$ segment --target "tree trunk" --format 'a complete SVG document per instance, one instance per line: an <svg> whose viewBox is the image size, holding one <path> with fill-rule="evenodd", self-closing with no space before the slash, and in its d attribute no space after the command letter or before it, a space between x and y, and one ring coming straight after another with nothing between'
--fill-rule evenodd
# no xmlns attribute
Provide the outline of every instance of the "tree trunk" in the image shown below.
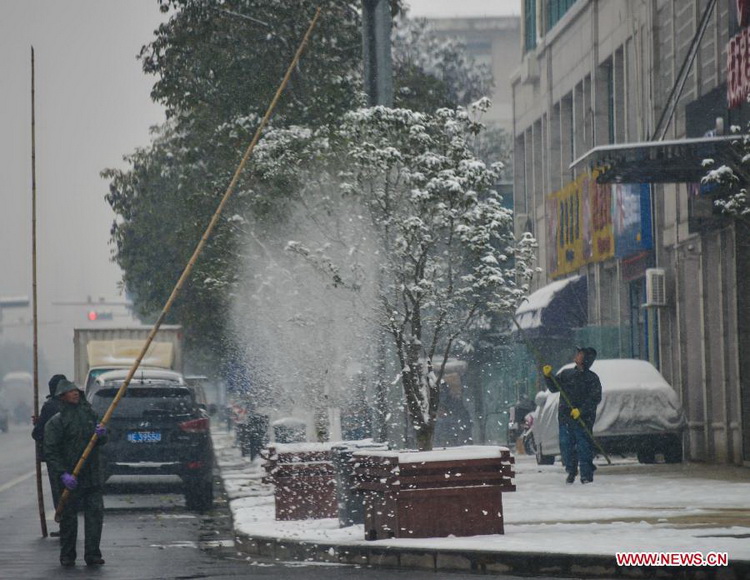
<svg viewBox="0 0 750 580"><path fill-rule="evenodd" d="M417 447L419 451L429 451L433 449L434 423L427 425L423 425L420 429L416 431Z"/></svg>
<svg viewBox="0 0 750 580"><path fill-rule="evenodd" d="M375 427L373 431L376 441L381 442L387 442L389 439L389 434L388 423L386 419L389 410L387 392L388 386L385 379L387 373L386 364L386 360L388 353L384 334L381 330L377 337L377 350L376 363L377 369L375 391L375 403L373 411Z"/></svg>

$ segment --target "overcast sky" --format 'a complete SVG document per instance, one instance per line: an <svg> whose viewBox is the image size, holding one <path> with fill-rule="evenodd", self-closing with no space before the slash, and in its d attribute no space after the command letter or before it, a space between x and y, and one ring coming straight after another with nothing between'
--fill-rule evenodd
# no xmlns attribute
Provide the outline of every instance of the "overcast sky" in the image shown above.
<svg viewBox="0 0 750 580"><path fill-rule="evenodd" d="M162 17L156 0L0 0L0 199L0 297L31 295L31 46L36 53L36 130L38 279L40 344L57 368L68 362L72 326L85 322L86 306L76 310L55 308L52 303L116 297L120 272L110 260L109 229L114 216L104 200L108 185L98 174L107 167L122 166L122 156L149 142L149 127L164 120L162 109L151 102L149 95L154 78L144 76L136 56L141 46L149 42ZM521 0L411 0L412 16L439 17L517 14ZM31 328L15 326L20 316L30 319L30 311L4 310L0 340L31 342Z"/></svg>
<svg viewBox="0 0 750 580"><path fill-rule="evenodd" d="M36 58L36 127L38 284L40 331L40 349L46 349L55 366L68 363L72 325L85 322L85 307L80 307L71 320L72 308L52 308L52 301L83 301L88 296L116 297L117 268L109 261L110 249L108 242L112 214L104 199L108 184L98 176L105 167L121 166L122 155L148 143L150 126L163 120L161 109L150 102L149 93L153 81L142 73L136 55L142 45L148 42L161 17L156 0L0 0L0 193L0 296L31 295L31 77L30 54L33 44ZM0 336L1 340L30 341L30 327L6 326ZM21 311L5 309L4 324L15 324Z"/></svg>

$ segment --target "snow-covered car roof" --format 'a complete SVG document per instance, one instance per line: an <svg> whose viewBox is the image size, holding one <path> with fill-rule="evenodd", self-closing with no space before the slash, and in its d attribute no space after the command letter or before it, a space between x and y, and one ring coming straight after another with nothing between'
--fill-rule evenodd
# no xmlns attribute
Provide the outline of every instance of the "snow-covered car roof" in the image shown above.
<svg viewBox="0 0 750 580"><path fill-rule="evenodd" d="M648 361L637 359L602 359L594 362L591 368L600 378L603 389L609 392L627 390L635 388L646 389L663 389L666 385L670 390L674 390L656 368ZM574 364L570 363L561 367L557 374L564 369L573 368Z"/></svg>
<svg viewBox="0 0 750 580"><path fill-rule="evenodd" d="M173 382L180 385L185 385L183 374L166 369L139 368L133 376L133 381L146 382L152 381L157 382ZM124 381L131 369L118 369L105 372L101 374L97 377L97 383L102 384L112 382L120 382Z"/></svg>

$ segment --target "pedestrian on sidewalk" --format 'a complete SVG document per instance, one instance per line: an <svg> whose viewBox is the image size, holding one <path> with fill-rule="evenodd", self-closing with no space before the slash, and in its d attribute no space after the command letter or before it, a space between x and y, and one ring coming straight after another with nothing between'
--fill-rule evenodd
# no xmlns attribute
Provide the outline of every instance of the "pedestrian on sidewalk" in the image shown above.
<svg viewBox="0 0 750 580"><path fill-rule="evenodd" d="M60 401L55 395L56 388L59 381L63 379L67 380L64 374L56 374L50 378L48 383L49 393L40 411L40 415L32 417L32 422L34 426L32 432L32 437L36 442L36 452L38 457L41 462L45 462L43 447L45 425L60 409ZM53 478L52 472L48 467L47 472L52 496L53 506L56 507L59 501L59 485ZM51 531L50 536L55 537L59 536L59 531Z"/></svg>
<svg viewBox="0 0 750 580"><path fill-rule="evenodd" d="M558 409L559 439L562 461L567 472L566 483L572 484L580 471L580 481L584 484L593 482L594 467L593 460L593 427L596 417L597 406L602 398L602 388L599 376L589 369L597 357L597 351L592 347L578 347L574 359L575 366L561 371L555 378L552 374L552 367L548 364L542 368L549 392L561 392Z"/></svg>
<svg viewBox="0 0 750 580"><path fill-rule="evenodd" d="M60 564L66 567L75 566L78 523L78 512L83 511L85 532L84 557L87 566L97 566L105 563L100 550L100 543L103 524L103 479L100 468L99 447L106 443L106 428L98 422L97 416L76 385L66 379L59 379L55 394L61 405L61 410L46 423L44 437L44 455L60 495L65 487L70 493L61 513L60 528ZM91 452L77 477L71 474L95 432L98 437L97 444Z"/></svg>

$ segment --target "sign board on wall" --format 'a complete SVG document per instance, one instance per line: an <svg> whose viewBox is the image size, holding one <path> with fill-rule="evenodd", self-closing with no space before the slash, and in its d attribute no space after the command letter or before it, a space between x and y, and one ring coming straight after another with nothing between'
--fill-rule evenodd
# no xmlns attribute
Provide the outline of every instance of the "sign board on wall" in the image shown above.
<svg viewBox="0 0 750 580"><path fill-rule="evenodd" d="M736 0L736 10L737 22L741 28L740 32L731 38L727 45L727 102L730 109L738 107L747 100L750 90L750 29L747 28L750 23L750 0Z"/></svg>
<svg viewBox="0 0 750 580"><path fill-rule="evenodd" d="M652 248L651 218L650 203L650 190L648 184L612 184L612 210L615 238L616 258L623 259Z"/></svg>
<svg viewBox="0 0 750 580"><path fill-rule="evenodd" d="M586 263L603 261L614 256L614 239L611 206L611 191L609 185L596 183L597 171L582 175L575 181L549 196L547 202L547 215L550 226L554 225L554 230L548 231L549 249L548 271L555 277L578 271Z"/></svg>
<svg viewBox="0 0 750 580"><path fill-rule="evenodd" d="M750 0L736 0L737 20L741 27L746 27L750 22Z"/></svg>
<svg viewBox="0 0 750 580"><path fill-rule="evenodd" d="M548 259L547 268L553 278L578 271L584 264L601 262L614 257L621 259L652 248L650 200L650 190L648 184L600 184L596 182L598 171L583 175L560 190L549 195L546 201L547 219Z"/></svg>

